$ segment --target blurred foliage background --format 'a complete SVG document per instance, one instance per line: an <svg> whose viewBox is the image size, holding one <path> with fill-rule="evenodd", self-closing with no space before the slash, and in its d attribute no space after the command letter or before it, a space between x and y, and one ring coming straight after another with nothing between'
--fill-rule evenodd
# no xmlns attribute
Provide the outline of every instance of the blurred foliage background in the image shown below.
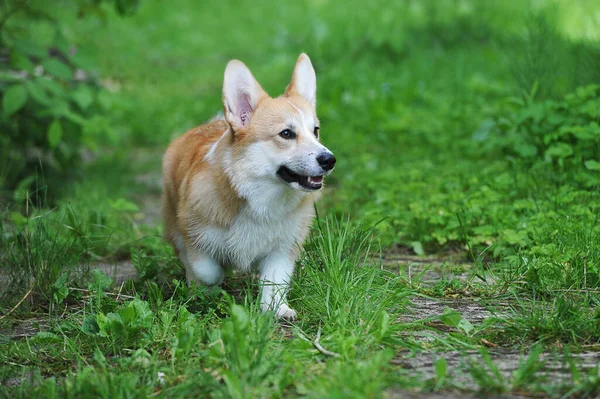
<svg viewBox="0 0 600 399"><path fill-rule="evenodd" d="M272 96L282 92L289 79L296 55L303 51L311 56L318 75L318 108L324 140L340 160L323 205L334 214L370 224L385 218L377 227L385 241L418 254L462 250L528 271L551 270L552 277L564 282L571 274L556 270L585 264L600 277L599 243L600 111L600 10L595 0L490 0L419 0L355 2L316 0L285 2L214 0L140 1L132 0L4 0L0 5L0 200L5 206L3 246L11 246L17 231L50 207L56 220L44 233L78 242L75 258L129 254L126 237L141 237L149 233L135 221L145 198L159 192L141 188L133 177L160 171L160 154L171 139L219 112L223 69L229 59L242 59ZM152 232L159 234L160 226L154 222ZM150 253L165 252L152 246Z"/></svg>
<svg viewBox="0 0 600 399"><path fill-rule="evenodd" d="M275 6L269 2L251 3L178 1L169 6L156 1L118 0L43 1L29 0L6 0L2 5L0 22L2 118L2 172L0 186L5 191L33 184L34 177L42 174L51 181L76 175L76 163L87 154L126 143L135 145L164 144L174 135L206 119L219 110L219 91L223 66L230 58L239 58L249 63L268 88L279 88L286 83L290 62L301 50L310 53L319 71L321 111L326 114L345 98L348 105L363 108L365 124L375 128L389 123L397 113L380 105L405 103L420 92L442 86L460 103L472 95L517 94L535 89L535 99L560 98L577 87L600 81L600 64L597 45L598 10L593 1L472 1L466 0L377 2L354 6L327 1L307 1ZM373 99L350 97L369 84Z"/></svg>

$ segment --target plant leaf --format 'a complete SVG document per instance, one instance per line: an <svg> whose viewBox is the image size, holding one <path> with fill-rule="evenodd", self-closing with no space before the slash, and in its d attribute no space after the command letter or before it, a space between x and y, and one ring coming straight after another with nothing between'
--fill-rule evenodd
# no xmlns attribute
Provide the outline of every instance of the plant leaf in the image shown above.
<svg viewBox="0 0 600 399"><path fill-rule="evenodd" d="M85 110L93 103L94 99L94 94L89 87L84 85L79 87L72 96L73 99L81 109Z"/></svg>
<svg viewBox="0 0 600 399"><path fill-rule="evenodd" d="M14 48L24 54L33 56L41 58L46 57L48 53L47 49L40 45L26 40L17 40L14 44Z"/></svg>
<svg viewBox="0 0 600 399"><path fill-rule="evenodd" d="M62 127L59 120L55 119L51 124L48 129L47 135L49 144L51 148L55 149L60 142L63 134Z"/></svg>
<svg viewBox="0 0 600 399"><path fill-rule="evenodd" d="M419 241L412 241L411 244L413 250L417 255L422 256L426 253L425 252L422 243Z"/></svg>
<svg viewBox="0 0 600 399"><path fill-rule="evenodd" d="M113 283L112 279L99 269L97 268L92 271L93 280L91 284L88 284L90 290L94 290L103 291L107 288Z"/></svg>
<svg viewBox="0 0 600 399"><path fill-rule="evenodd" d="M454 310L449 308L446 308L440 318L440 322L441 321L445 324L453 327L457 327L459 324L461 320L461 314Z"/></svg>
<svg viewBox="0 0 600 399"><path fill-rule="evenodd" d="M438 380L440 380L446 377L447 373L447 362L445 358L439 358L434 364L435 373Z"/></svg>
<svg viewBox="0 0 600 399"><path fill-rule="evenodd" d="M25 86L27 89L32 99L43 105L48 105L52 102L44 89L43 85L40 84L36 81L29 80L25 82Z"/></svg>
<svg viewBox="0 0 600 399"><path fill-rule="evenodd" d="M54 76L64 80L70 80L72 77L72 72L70 67L56 59L49 59L42 62L42 65L47 72Z"/></svg>
<svg viewBox="0 0 600 399"><path fill-rule="evenodd" d="M20 85L13 85L6 90L2 99L2 103L4 114L7 116L11 116L22 108L26 104L28 95L27 96L27 91L24 86Z"/></svg>
<svg viewBox="0 0 600 399"><path fill-rule="evenodd" d="M599 162L595 160L588 160L584 162L585 167L589 170L598 171L600 171L600 162Z"/></svg>
<svg viewBox="0 0 600 399"><path fill-rule="evenodd" d="M62 340L58 335L51 332L43 331L41 331L31 338L31 342L38 343L52 343L61 342Z"/></svg>
<svg viewBox="0 0 600 399"><path fill-rule="evenodd" d="M567 158L573 154L573 148L571 145L564 143L555 143L549 147L546 151L546 156L561 158Z"/></svg>
<svg viewBox="0 0 600 399"><path fill-rule="evenodd" d="M95 335L99 333L100 332L100 328L97 322L97 318L96 315L92 314L88 314L84 319L82 326L82 332L88 335Z"/></svg>
<svg viewBox="0 0 600 399"><path fill-rule="evenodd" d="M235 325L239 331L245 331L249 323L249 318L247 313L245 309L241 305L234 304L231 309L231 315Z"/></svg>
<svg viewBox="0 0 600 399"><path fill-rule="evenodd" d="M470 335L470 333L474 330L474 326L466 319L461 319L458 324L457 327L458 329L463 331L465 334Z"/></svg>
<svg viewBox="0 0 600 399"><path fill-rule="evenodd" d="M34 71L34 66L27 56L26 56L21 52L14 48L11 52L10 59L10 64L13 68L23 70L30 72Z"/></svg>

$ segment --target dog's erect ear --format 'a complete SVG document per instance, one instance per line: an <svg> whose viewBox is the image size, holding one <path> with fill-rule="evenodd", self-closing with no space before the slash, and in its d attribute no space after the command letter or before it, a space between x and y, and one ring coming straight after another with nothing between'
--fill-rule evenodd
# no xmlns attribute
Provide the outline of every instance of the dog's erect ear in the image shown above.
<svg viewBox="0 0 600 399"><path fill-rule="evenodd" d="M313 107L316 107L316 75L309 57L303 52L299 57L295 66L291 81L285 92L285 96L299 95L306 99Z"/></svg>
<svg viewBox="0 0 600 399"><path fill-rule="evenodd" d="M259 102L266 94L253 76L248 68L241 61L235 60L231 60L228 64L225 70L222 98L224 110L224 115L226 120L232 127L235 130L248 126L253 113Z"/></svg>

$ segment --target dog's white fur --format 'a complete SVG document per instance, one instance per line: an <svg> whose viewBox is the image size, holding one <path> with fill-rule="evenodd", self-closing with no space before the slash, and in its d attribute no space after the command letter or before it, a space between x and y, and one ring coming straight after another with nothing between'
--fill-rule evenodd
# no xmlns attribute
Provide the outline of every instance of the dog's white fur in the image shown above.
<svg viewBox="0 0 600 399"><path fill-rule="evenodd" d="M261 303L263 310L274 309L278 317L292 319L296 317L296 312L286 304L286 294L293 271L297 253L307 234L314 215L314 204L321 191L305 188L298 182L284 181L277 173L282 165L301 176L321 176L330 173L317 162L317 155L331 152L320 143L314 132L319 125L315 110L316 102L316 76L309 58L303 53L298 59L291 82L283 96L273 99L266 94L244 64L235 60L228 64L224 76L223 95L224 121L216 121L189 131L171 144L163 159L165 236L174 245L185 268L188 282L197 281L207 284L220 284L224 277L224 267L231 267L247 272L256 267L260 273L262 290ZM280 134L284 129L292 129L296 135L294 140L282 138Z"/></svg>

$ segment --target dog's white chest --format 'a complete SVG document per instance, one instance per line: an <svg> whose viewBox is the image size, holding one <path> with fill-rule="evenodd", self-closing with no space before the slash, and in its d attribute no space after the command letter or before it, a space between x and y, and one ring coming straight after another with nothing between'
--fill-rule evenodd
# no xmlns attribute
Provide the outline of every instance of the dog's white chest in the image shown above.
<svg viewBox="0 0 600 399"><path fill-rule="evenodd" d="M282 250L287 252L295 246L300 235L302 226L302 213L292 213L281 219L258 219L252 215L248 209L242 209L228 228L224 229L213 227L205 227L198 236L198 243L201 248L206 251L219 262L243 270L248 270L265 256L275 251Z"/></svg>

